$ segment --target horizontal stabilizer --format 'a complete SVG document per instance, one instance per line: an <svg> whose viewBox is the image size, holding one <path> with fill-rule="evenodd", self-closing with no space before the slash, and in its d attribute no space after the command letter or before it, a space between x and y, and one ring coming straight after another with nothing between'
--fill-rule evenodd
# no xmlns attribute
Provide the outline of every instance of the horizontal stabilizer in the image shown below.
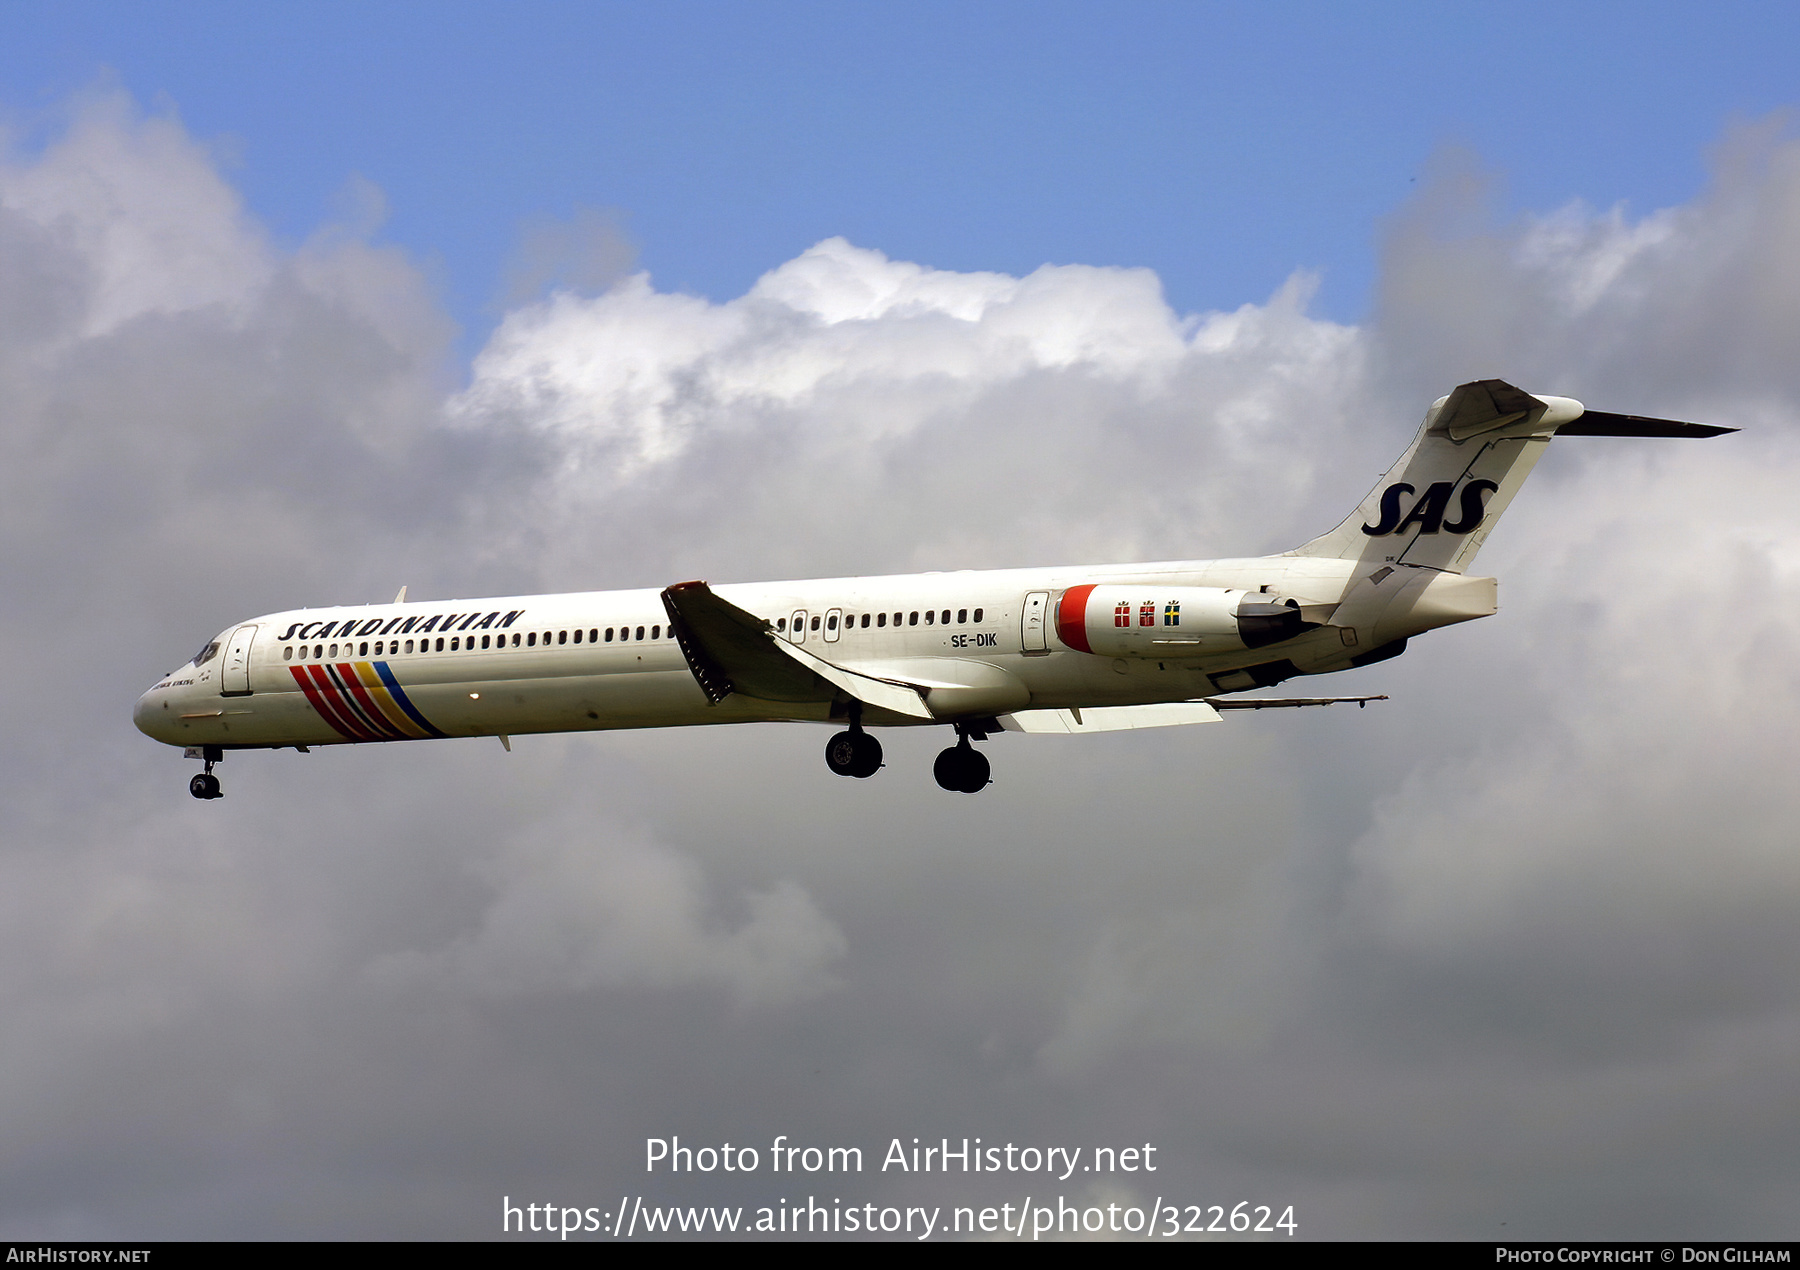
<svg viewBox="0 0 1800 1270"><path fill-rule="evenodd" d="M1542 413L1546 406L1545 402L1502 380L1492 379L1462 384L1450 394L1438 413L1435 425L1459 443L1474 436L1495 431L1521 421L1534 411Z"/></svg>
<svg viewBox="0 0 1800 1270"><path fill-rule="evenodd" d="M1587 410L1578 419L1557 429L1556 436L1663 437L1678 438L1706 438L1740 431L1734 428Z"/></svg>
<svg viewBox="0 0 1800 1270"><path fill-rule="evenodd" d="M1091 733L1216 722L1221 716L1206 700L1138 706L1024 710L1000 716L999 721L1005 730L1025 733L1070 734Z"/></svg>

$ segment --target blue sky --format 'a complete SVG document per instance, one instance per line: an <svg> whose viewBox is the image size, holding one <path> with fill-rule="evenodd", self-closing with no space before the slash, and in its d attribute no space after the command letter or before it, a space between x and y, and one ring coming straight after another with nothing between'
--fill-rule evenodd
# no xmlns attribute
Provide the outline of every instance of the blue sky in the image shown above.
<svg viewBox="0 0 1800 1270"><path fill-rule="evenodd" d="M343 214L345 183L360 176L386 192L390 214L381 234L432 265L471 352L495 318L505 267L525 222L589 207L616 212L660 287L731 299L764 271L829 235L942 268L1024 273L1044 262L1151 266L1179 312L1204 311L1265 299L1295 267L1323 275L1316 312L1354 321L1369 305L1383 218L1405 202L1442 148L1461 147L1496 177L1495 210L1550 209L1574 199L1641 212L1691 199L1705 181L1704 154L1733 121L1762 118L1795 100L1796 15L1774 5L878 4L12 4L0 53L0 102L25 138L56 127L74 93L113 83L220 147L254 214L292 242Z"/></svg>

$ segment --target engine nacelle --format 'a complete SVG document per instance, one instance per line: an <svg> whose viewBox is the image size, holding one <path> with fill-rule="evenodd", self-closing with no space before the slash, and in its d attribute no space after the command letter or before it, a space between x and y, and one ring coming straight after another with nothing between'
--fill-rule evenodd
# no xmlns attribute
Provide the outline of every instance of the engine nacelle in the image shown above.
<svg viewBox="0 0 1800 1270"><path fill-rule="evenodd" d="M1173 658L1264 647L1297 636L1312 626L1301 617L1298 601L1261 592L1218 588L1084 584L1066 589L1057 600L1054 622L1059 639L1070 648L1107 657Z"/></svg>

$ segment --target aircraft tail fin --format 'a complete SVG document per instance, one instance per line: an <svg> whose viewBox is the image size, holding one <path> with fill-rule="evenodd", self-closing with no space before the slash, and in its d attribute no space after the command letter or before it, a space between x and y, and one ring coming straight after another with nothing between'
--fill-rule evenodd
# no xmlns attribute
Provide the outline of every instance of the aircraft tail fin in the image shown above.
<svg viewBox="0 0 1800 1270"><path fill-rule="evenodd" d="M1432 405L1411 445L1352 514L1336 528L1294 550L1291 555L1357 560L1365 573L1387 566L1409 565L1453 573L1464 572L1554 435L1693 437L1717 436L1736 429L1590 411L1573 399L1529 394L1500 379L1467 382Z"/></svg>

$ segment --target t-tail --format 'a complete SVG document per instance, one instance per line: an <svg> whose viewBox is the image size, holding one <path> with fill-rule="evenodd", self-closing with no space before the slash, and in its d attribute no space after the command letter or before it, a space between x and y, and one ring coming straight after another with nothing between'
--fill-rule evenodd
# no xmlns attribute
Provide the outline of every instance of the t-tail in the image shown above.
<svg viewBox="0 0 1800 1270"><path fill-rule="evenodd" d="M1464 577L1480 548L1554 436L1711 437L1737 429L1593 411L1571 398L1531 395L1502 380L1468 382L1432 404L1412 444L1352 514L1336 528L1287 554L1356 562L1331 624L1350 627L1378 627L1404 645L1405 634L1495 612L1494 579Z"/></svg>
<svg viewBox="0 0 1800 1270"><path fill-rule="evenodd" d="M1334 529L1296 549L1291 555L1359 560L1369 573L1382 565L1418 567L1463 574L1554 436L1711 437L1737 429L1592 411L1571 398L1531 395L1499 379L1465 383L1431 405L1413 442L1352 515Z"/></svg>

